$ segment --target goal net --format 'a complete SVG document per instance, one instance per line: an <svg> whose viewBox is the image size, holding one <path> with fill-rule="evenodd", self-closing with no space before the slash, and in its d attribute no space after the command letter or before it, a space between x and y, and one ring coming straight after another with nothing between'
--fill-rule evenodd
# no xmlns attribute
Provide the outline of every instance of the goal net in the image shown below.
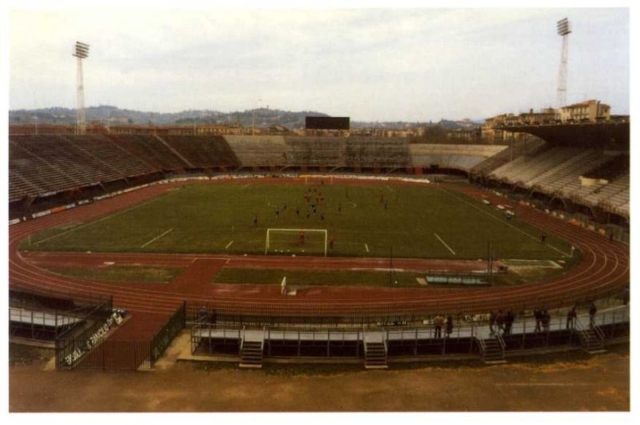
<svg viewBox="0 0 640 425"><path fill-rule="evenodd" d="M265 250L265 255L270 254L288 254L327 255L327 229L279 229L269 228L266 233Z"/></svg>

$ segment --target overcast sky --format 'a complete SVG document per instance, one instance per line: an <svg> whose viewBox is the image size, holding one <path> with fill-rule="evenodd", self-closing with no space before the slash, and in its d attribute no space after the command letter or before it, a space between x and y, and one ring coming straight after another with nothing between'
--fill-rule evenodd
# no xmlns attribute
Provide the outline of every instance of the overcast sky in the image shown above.
<svg viewBox="0 0 640 425"><path fill-rule="evenodd" d="M9 109L76 106L76 61L71 55L76 40L90 44L90 56L84 62L85 106L108 105L145 111L174 112L189 109L210 109L226 112L264 107L292 110L312 110L359 120L436 121L440 119L484 118L506 112L521 112L556 105L562 38L556 34L556 22L566 16L570 21L567 99L569 103L595 98L611 105L613 114L629 114L630 62L629 10L625 8L468 9L414 8L323 9L172 9L148 8L41 9L19 10L20 2L13 2L9 14Z"/></svg>

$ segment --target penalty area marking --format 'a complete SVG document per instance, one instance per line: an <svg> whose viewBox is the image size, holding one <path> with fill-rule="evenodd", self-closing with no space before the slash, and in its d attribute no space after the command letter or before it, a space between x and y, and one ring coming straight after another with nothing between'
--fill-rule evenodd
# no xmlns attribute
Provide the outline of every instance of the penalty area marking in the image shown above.
<svg viewBox="0 0 640 425"><path fill-rule="evenodd" d="M231 241L225 246L225 250L229 248L233 243L234 242L233 240Z"/></svg>
<svg viewBox="0 0 640 425"><path fill-rule="evenodd" d="M456 255L456 252L443 241L438 235L434 233L435 237L450 251L453 255Z"/></svg>
<svg viewBox="0 0 640 425"><path fill-rule="evenodd" d="M160 235L152 239L141 246L141 248L143 248L154 242L174 230L175 229L171 228Z"/></svg>

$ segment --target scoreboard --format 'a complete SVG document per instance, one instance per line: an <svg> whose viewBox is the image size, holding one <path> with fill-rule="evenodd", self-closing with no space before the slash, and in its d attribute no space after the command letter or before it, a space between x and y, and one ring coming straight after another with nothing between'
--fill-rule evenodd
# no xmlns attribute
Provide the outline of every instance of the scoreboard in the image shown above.
<svg viewBox="0 0 640 425"><path fill-rule="evenodd" d="M328 130L350 130L350 117L321 117L305 116L305 129Z"/></svg>

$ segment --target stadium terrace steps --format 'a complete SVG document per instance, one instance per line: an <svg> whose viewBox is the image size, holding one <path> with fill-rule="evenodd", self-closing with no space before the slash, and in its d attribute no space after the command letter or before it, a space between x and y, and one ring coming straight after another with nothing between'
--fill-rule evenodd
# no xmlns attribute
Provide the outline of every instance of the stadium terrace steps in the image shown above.
<svg viewBox="0 0 640 425"><path fill-rule="evenodd" d="M79 184L70 178L57 166L51 164L33 152L37 152L37 146L28 146L30 142L20 141L20 143L10 140L10 172L17 171L33 186L37 188L37 192L29 195L38 195L44 193L54 192L75 187Z"/></svg>
<svg viewBox="0 0 640 425"><path fill-rule="evenodd" d="M82 188L109 190L129 184L128 178L166 172L181 172L185 169L211 171L236 171L242 169L284 170L289 167L333 171L343 168L358 170L372 170L379 173L397 169L441 167L475 173L484 173L494 168L489 176L552 196L562 196L587 205L596 206L628 215L629 189L628 155L623 153L550 146L539 140L513 141L513 146L411 143L405 138L261 136L167 135L163 136L128 134L91 134L87 135L51 135L11 136L9 141L10 157L9 166L10 202ZM580 176L607 175L610 183L603 185L581 186Z"/></svg>
<svg viewBox="0 0 640 425"><path fill-rule="evenodd" d="M239 136L231 135L224 137L238 161L238 165L244 167L283 167L287 165L287 159L289 154L289 150L283 136Z"/></svg>
<svg viewBox="0 0 640 425"><path fill-rule="evenodd" d="M572 196L579 195L581 190L585 192L582 194L587 194L593 191L596 187L582 187L579 177L585 172L607 160L596 151L590 156L575 166L570 169L568 173L563 176L559 176L551 181L544 184L542 186L547 188L547 190L553 193L558 192L563 194L566 196Z"/></svg>
<svg viewBox="0 0 640 425"><path fill-rule="evenodd" d="M539 185L544 187L561 177L571 174L574 170L587 163L599 156L596 150L590 149L582 152L578 152L567 160L560 163L556 166L533 178L529 182L530 186Z"/></svg>
<svg viewBox="0 0 640 425"><path fill-rule="evenodd" d="M621 175L624 171L629 169L630 163L629 155L623 154L618 154L610 158L599 167L596 168L584 174L584 178L601 179L610 181L615 179Z"/></svg>
<svg viewBox="0 0 640 425"><path fill-rule="evenodd" d="M605 185L581 186L580 177L609 164L621 162L625 158L613 161L601 151L593 149L583 150L574 148L554 147L528 159L520 157L496 169L492 174L496 178L520 185L526 188L536 188L542 192L552 196L562 195L592 205L609 206L613 208L620 208L629 202L629 173L624 171L614 180Z"/></svg>
<svg viewBox="0 0 640 425"><path fill-rule="evenodd" d="M202 168L223 167L234 168L238 167L240 163L228 144L224 138L219 136L213 136L193 135L189 136L181 135L163 135L162 139L183 158L188 161L190 165L196 168Z"/></svg>
<svg viewBox="0 0 640 425"><path fill-rule="evenodd" d="M473 157L489 158L496 155L509 147L505 145L475 145L443 144L432 144L414 143L409 146L411 156L430 156L435 155Z"/></svg>
<svg viewBox="0 0 640 425"><path fill-rule="evenodd" d="M346 165L344 157L345 147L345 138L311 137L286 137L285 142L288 148L287 163L290 166L303 167L343 167Z"/></svg>
<svg viewBox="0 0 640 425"><path fill-rule="evenodd" d="M166 145L162 143L153 135L108 135L108 137L113 140L129 152L135 156L146 161L159 170L179 170L185 168L185 163L169 149Z"/></svg>
<svg viewBox="0 0 640 425"><path fill-rule="evenodd" d="M409 140L402 138L388 138L382 139L360 138L346 138L344 157L346 166L351 167L395 168L402 168L409 167L411 163L409 148Z"/></svg>
<svg viewBox="0 0 640 425"><path fill-rule="evenodd" d="M412 152L411 156L412 166L417 167L428 168L436 165L441 168L454 169L458 169L468 171L485 160L485 158L477 156L437 155L439 154L428 155L420 155Z"/></svg>
<svg viewBox="0 0 640 425"><path fill-rule="evenodd" d="M521 182L526 186L529 181L534 177L544 172L549 169L557 166L564 161L572 157L578 151L573 149L553 148L548 151L529 159L506 176L507 179L512 182Z"/></svg>
<svg viewBox="0 0 640 425"><path fill-rule="evenodd" d="M475 174L491 174L496 170L508 164L515 159L525 155L530 156L534 155L548 148L547 144L543 141L539 139L530 140L513 141L511 146L502 146L503 148L500 152L486 159L472 168L470 171Z"/></svg>
<svg viewBox="0 0 640 425"><path fill-rule="evenodd" d="M103 168L108 177L113 180L148 173L154 171L148 165L102 135L87 135L83 136L66 136L78 149L87 152L88 156L92 158L98 166Z"/></svg>
<svg viewBox="0 0 640 425"><path fill-rule="evenodd" d="M9 200L10 202L18 200L23 198L31 194L38 194L38 188L31 183L21 175L20 171L14 169L10 166L9 185Z"/></svg>
<svg viewBox="0 0 640 425"><path fill-rule="evenodd" d="M15 182L22 181L28 183L18 184L21 195L36 196L49 193L54 193L99 184L104 181L114 181L155 171L152 167L102 135L79 136L75 135L40 135L27 137L15 137L10 139L10 176L14 174L21 177L11 179ZM21 197L14 191L14 197Z"/></svg>

